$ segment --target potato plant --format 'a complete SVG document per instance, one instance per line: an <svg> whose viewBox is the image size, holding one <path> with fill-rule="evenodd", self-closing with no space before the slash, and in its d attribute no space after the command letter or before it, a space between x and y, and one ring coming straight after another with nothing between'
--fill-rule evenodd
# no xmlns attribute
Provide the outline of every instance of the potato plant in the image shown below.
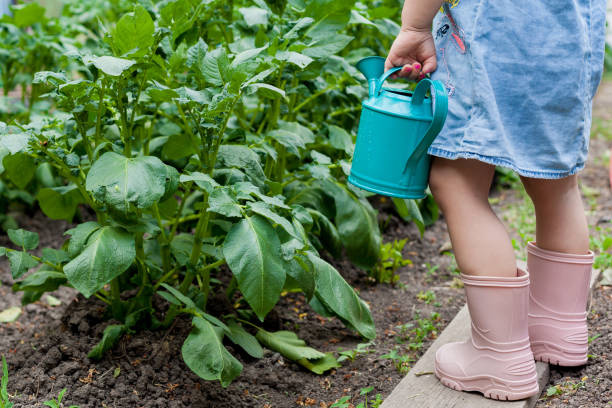
<svg viewBox="0 0 612 408"><path fill-rule="evenodd" d="M381 238L375 213L363 194L345 184L353 147L353 133L361 99L368 93L352 63L364 56L384 52L398 27L389 17L398 12L399 4L329 0L255 0L251 1L143 0L133 1L93 2L89 20L77 12L80 2L70 2L58 25L77 25L87 40L80 43L53 42L67 62L33 74L38 99L49 101L50 110L30 116L12 116L0 125L0 155L3 179L25 188L43 165L51 171L49 182L34 191L40 208L49 218L73 221L81 206L92 216L64 233L69 237L60 249L43 248L41 257L31 252L38 248L38 235L18 228L7 231L16 248L1 248L0 254L7 256L25 304L62 285L73 287L86 297L95 296L107 305L108 317L121 323L107 326L100 343L90 352L90 358L101 358L123 334L141 328L167 327L181 314L191 315L193 327L181 350L185 363L200 377L227 385L241 372L241 363L222 345L225 338L255 357L261 357L261 343L319 374L337 365L335 358L306 346L293 332L265 332L260 324L285 291L302 291L316 312L336 318L368 340L376 336L369 307L321 254L338 257L345 253L356 265L369 269L378 262ZM217 295L227 296L235 306L226 316L208 315L207 304ZM40 30L36 6L18 6L32 31ZM170 306L163 316L153 309L153 298L160 295ZM1 24L9 31L16 22L7 19Z"/></svg>

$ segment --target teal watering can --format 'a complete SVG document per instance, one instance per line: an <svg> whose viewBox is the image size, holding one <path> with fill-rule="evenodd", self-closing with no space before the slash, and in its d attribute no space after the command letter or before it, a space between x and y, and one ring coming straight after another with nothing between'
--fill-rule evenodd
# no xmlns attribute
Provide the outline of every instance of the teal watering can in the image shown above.
<svg viewBox="0 0 612 408"><path fill-rule="evenodd" d="M430 158L426 151L442 128L447 115L448 99L444 85L439 81L427 79L421 80L413 92L398 89L384 88L383 84L390 75L399 71L402 67L396 67L384 72L384 57L369 57L359 61L357 67L368 80L369 90L369 98L363 102L361 115L350 175L348 181L352 184L363 189L387 196L412 199L425 198L429 174ZM431 97L426 97L426 93L431 89Z"/></svg>

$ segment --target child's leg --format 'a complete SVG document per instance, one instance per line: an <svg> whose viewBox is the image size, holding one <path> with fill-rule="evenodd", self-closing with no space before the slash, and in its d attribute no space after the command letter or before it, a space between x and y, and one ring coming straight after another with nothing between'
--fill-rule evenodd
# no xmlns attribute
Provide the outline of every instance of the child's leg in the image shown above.
<svg viewBox="0 0 612 408"><path fill-rule="evenodd" d="M588 228L576 175L555 180L525 178L521 178L527 192L534 204L536 215L536 238L537 246L542 249L574 254L587 254L589 246Z"/></svg>
<svg viewBox="0 0 612 408"><path fill-rule="evenodd" d="M586 308L589 291L593 255L589 250L588 229L576 178L575 176L557 180L547 180L523 178L523 183L535 206L536 212L536 242L527 244L527 262L530 275L530 299L528 323L531 346L536 360L567 366L574 366L586 363L588 354L588 341L586 315Z"/></svg>
<svg viewBox="0 0 612 408"><path fill-rule="evenodd" d="M494 166L475 160L458 159L452 160L435 157L432 164L429 183L432 192L446 219L454 252L459 268L463 274L483 276L516 277L517 269L514 251L506 229L490 207L488 200L488 195L494 172Z"/></svg>

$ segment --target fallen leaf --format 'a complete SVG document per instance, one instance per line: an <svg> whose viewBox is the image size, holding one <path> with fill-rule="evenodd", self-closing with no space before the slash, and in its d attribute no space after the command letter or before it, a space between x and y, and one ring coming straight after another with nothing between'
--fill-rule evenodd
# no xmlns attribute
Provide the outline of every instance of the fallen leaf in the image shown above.
<svg viewBox="0 0 612 408"><path fill-rule="evenodd" d="M47 295L45 298L46 301L51 307L58 306L63 302L57 298L51 295Z"/></svg>
<svg viewBox="0 0 612 408"><path fill-rule="evenodd" d="M15 321L20 315L21 313L21 308L16 306L3 310L0 314L0 323L6 323Z"/></svg>

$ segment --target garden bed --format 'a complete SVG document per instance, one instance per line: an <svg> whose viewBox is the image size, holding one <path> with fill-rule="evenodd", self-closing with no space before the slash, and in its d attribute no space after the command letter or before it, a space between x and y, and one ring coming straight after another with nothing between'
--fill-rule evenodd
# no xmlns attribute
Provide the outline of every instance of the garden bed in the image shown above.
<svg viewBox="0 0 612 408"><path fill-rule="evenodd" d="M180 357L180 348L191 327L189 319L181 318L168 330L139 333L126 337L99 364L88 360L86 355L98 341L104 328L110 323L102 319L103 304L94 298L88 300L65 287L52 294L63 303L52 308L44 299L25 307L17 322L0 325L0 350L6 355L10 370L9 391L18 407L41 406L41 402L51 398L66 387L65 402L83 407L282 407L305 406L328 407L346 395L354 405L365 400L360 391L373 386L367 397L373 400L378 392L384 398L402 378L400 355L417 360L463 304L463 293L456 283L452 260L448 253L440 253L448 244L448 236L442 219L427 229L422 239L416 227L399 219L384 199L375 199L386 241L409 238L402 254L414 263L399 270L400 282L394 287L385 284L373 285L365 274L346 261L333 263L370 306L378 332L377 338L369 346L359 346L363 341L334 318L322 318L313 312L300 294L286 294L266 321L268 330L292 329L310 345L322 351L344 350L349 358L328 375L318 376L275 353L266 351L263 359L256 360L227 344L244 366L244 372L224 390L219 383L201 380L187 368ZM610 399L612 365L607 357L612 339L610 312L612 292L609 286L600 286L595 291L590 318L591 337L599 335L591 345L592 358L586 367L575 369L552 368L550 386L558 386L558 391L547 398L545 389L538 407L575 406L604 407ZM590 220L592 225L607 226L610 221L610 192L606 188L605 169L594 156L582 177L582 182L592 194L585 199L591 205ZM524 198L510 190L494 192L492 199L498 212L507 223L523 229L523 234L529 235L530 220L521 208ZM30 217L24 215L19 220L26 228L40 232L42 245L59 243L66 223L48 221L39 212ZM3 264L0 309L19 304L19 295L10 291L11 280L7 265ZM219 299L211 304L211 312L216 315L227 313L233 307ZM602 139L593 139L592 153L596 156L609 143ZM424 338L420 344L409 345L418 337L413 328L419 327L419 318ZM397 349L397 359L380 358ZM407 360L403 368L408 369L412 360Z"/></svg>

